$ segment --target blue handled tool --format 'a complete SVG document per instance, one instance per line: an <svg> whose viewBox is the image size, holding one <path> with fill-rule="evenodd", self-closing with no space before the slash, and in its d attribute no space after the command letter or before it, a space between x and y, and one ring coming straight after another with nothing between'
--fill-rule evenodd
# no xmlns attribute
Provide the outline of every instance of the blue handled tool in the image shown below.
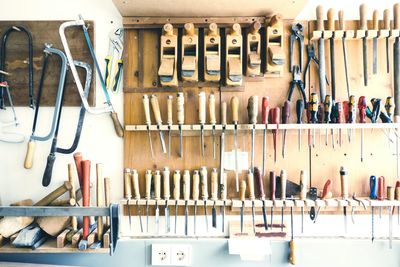
<svg viewBox="0 0 400 267"><path fill-rule="evenodd" d="M370 199L377 199L378 184L377 181L376 176L371 176L370 179ZM371 205L371 220L372 218L371 225L372 226L371 233L371 238L372 244L374 241L374 206Z"/></svg>

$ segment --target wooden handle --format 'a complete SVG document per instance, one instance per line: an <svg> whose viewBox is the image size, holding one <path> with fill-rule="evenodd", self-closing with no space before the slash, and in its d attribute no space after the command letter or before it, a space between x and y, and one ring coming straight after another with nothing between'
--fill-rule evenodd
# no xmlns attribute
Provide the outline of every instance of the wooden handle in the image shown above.
<svg viewBox="0 0 400 267"><path fill-rule="evenodd" d="M383 17L384 23L384 29L386 30L390 30L391 26L390 28L390 11L389 9L385 9L383 14L384 18Z"/></svg>
<svg viewBox="0 0 400 267"><path fill-rule="evenodd" d="M200 92L198 96L199 98L199 123L201 124L205 124L206 120L206 99L205 92Z"/></svg>
<svg viewBox="0 0 400 267"><path fill-rule="evenodd" d="M153 94L154 95L151 95L150 101L154 117L157 124L158 125L162 124L161 113L160 114L160 109L157 96Z"/></svg>
<svg viewBox="0 0 400 267"><path fill-rule="evenodd" d="M203 166L200 170L200 181L201 193L201 197L203 200L207 200L208 198L208 175L207 168Z"/></svg>
<svg viewBox="0 0 400 267"><path fill-rule="evenodd" d="M227 104L226 102L222 102L221 105L221 124L225 126L227 123Z"/></svg>
<svg viewBox="0 0 400 267"><path fill-rule="evenodd" d="M134 196L135 199L138 200L140 199L140 195L139 180L138 173L136 169L132 169L134 170L131 170L131 176L133 188Z"/></svg>
<svg viewBox="0 0 400 267"><path fill-rule="evenodd" d="M245 199L246 185L246 181L242 180L241 181L239 189L239 197L241 201L244 201Z"/></svg>
<svg viewBox="0 0 400 267"><path fill-rule="evenodd" d="M307 198L308 184L307 177L305 171L301 170L300 175L300 198L301 200L305 200Z"/></svg>
<svg viewBox="0 0 400 267"><path fill-rule="evenodd" d="M221 200L226 200L227 198L227 173L225 172L223 172L222 182L220 186L221 187L220 191L221 195Z"/></svg>
<svg viewBox="0 0 400 267"><path fill-rule="evenodd" d="M168 95L167 98L167 123L168 125L172 125L173 123L173 97L172 95Z"/></svg>
<svg viewBox="0 0 400 267"><path fill-rule="evenodd" d="M163 173L163 191L164 199L168 200L170 197L170 171L168 167L164 167Z"/></svg>
<svg viewBox="0 0 400 267"><path fill-rule="evenodd" d="M373 29L375 30L379 30L379 12L378 10L374 10L373 13Z"/></svg>
<svg viewBox="0 0 400 267"><path fill-rule="evenodd" d="M175 170L173 176L173 196L174 200L179 200L180 198L180 183L181 175L179 170Z"/></svg>
<svg viewBox="0 0 400 267"><path fill-rule="evenodd" d="M73 154L73 155L76 168L79 182L80 188L84 187L83 186L82 177L82 169L81 165L82 159L82 153L78 152L76 153Z"/></svg>
<svg viewBox="0 0 400 267"><path fill-rule="evenodd" d="M254 21L251 26L250 29L251 34L253 34L253 35L258 33L261 27L261 26L260 22L256 21Z"/></svg>
<svg viewBox="0 0 400 267"><path fill-rule="evenodd" d="M329 178L324 185L321 197L321 199L325 199L330 198L332 194L331 193L330 186L331 188L331 181Z"/></svg>
<svg viewBox="0 0 400 267"><path fill-rule="evenodd" d="M215 107L215 97L214 93L211 93L209 96L209 106L210 120L210 124L216 124L216 120Z"/></svg>
<svg viewBox="0 0 400 267"><path fill-rule="evenodd" d="M269 22L268 26L271 27L276 28L280 27L280 26L282 23L283 16L280 14L276 14L272 16Z"/></svg>
<svg viewBox="0 0 400 267"><path fill-rule="evenodd" d="M391 186L387 186L387 199L390 200L395 200L395 188Z"/></svg>
<svg viewBox="0 0 400 267"><path fill-rule="evenodd" d="M290 252L289 259L290 264L295 265L296 265L297 262L296 255L295 251L296 247L294 240L291 240L289 243L289 248Z"/></svg>
<svg viewBox="0 0 400 267"><path fill-rule="evenodd" d="M257 184L258 198L262 200L266 199L265 198L264 183L263 174L261 174L260 169L257 167L255 167L254 170L254 180L255 180Z"/></svg>
<svg viewBox="0 0 400 267"><path fill-rule="evenodd" d="M161 175L159 170L156 170L154 176L154 194L155 200L160 200L161 198Z"/></svg>
<svg viewBox="0 0 400 267"><path fill-rule="evenodd" d="M218 172L216 168L213 168L212 172L211 173L211 200L215 200L214 201L218 200Z"/></svg>
<svg viewBox="0 0 400 267"><path fill-rule="evenodd" d="M199 172L198 170L194 170L193 176L192 179L192 199L194 200L198 200L199 198L199 180L200 182Z"/></svg>
<svg viewBox="0 0 400 267"><path fill-rule="evenodd" d="M384 200L385 198L385 178L382 176L381 175L378 179L378 184L377 199L380 200Z"/></svg>
<svg viewBox="0 0 400 267"><path fill-rule="evenodd" d="M72 186L70 182L69 181L65 181L62 185L43 198L33 205L36 206L46 206L68 191L72 190Z"/></svg>
<svg viewBox="0 0 400 267"><path fill-rule="evenodd" d="M396 200L400 200L400 181L397 181L395 187L395 198Z"/></svg>
<svg viewBox="0 0 400 267"><path fill-rule="evenodd" d="M329 8L331 9L328 9L327 15L328 21L328 30L334 31L335 29L335 17L334 19L335 14L335 10L333 8Z"/></svg>
<svg viewBox="0 0 400 267"><path fill-rule="evenodd" d="M146 170L145 177L145 199L150 199L151 195L151 189L152 171L150 170Z"/></svg>
<svg viewBox="0 0 400 267"><path fill-rule="evenodd" d="M208 35L211 36L217 36L218 34L218 25L215 23L211 23L210 25L209 23L208 30L209 28Z"/></svg>
<svg viewBox="0 0 400 267"><path fill-rule="evenodd" d="M75 205L76 204L76 200L75 183L75 171L73 165L74 164L68 164L68 181L70 182L71 186L71 190L69 191L70 197L71 200L75 201ZM72 216L71 219L71 226L73 230L77 230L78 224L77 218L76 216Z"/></svg>
<svg viewBox="0 0 400 267"><path fill-rule="evenodd" d="M348 174L347 170L343 167L340 168L341 184L341 195L343 199L347 199L349 195L348 184Z"/></svg>
<svg viewBox="0 0 400 267"><path fill-rule="evenodd" d="M112 119L115 131L118 137L122 137L124 136L124 132L123 127L121 123L118 118L118 114L115 112L111 112L110 115Z"/></svg>
<svg viewBox="0 0 400 267"><path fill-rule="evenodd" d="M82 168L82 181L83 185L82 192L82 201L83 207L89 207L90 205L90 168L91 162L88 160L83 160L81 164ZM83 231L82 233L84 241L85 239L86 241L89 234L89 232L90 220L88 216L84 216L83 219Z"/></svg>
<svg viewBox="0 0 400 267"><path fill-rule="evenodd" d="M151 124L150 107L150 104L149 99L147 95L143 95L142 99L143 107L144 107L145 121L146 124L149 125Z"/></svg>
<svg viewBox="0 0 400 267"><path fill-rule="evenodd" d="M183 93L177 93L177 121L180 125L184 124L184 97Z"/></svg>
<svg viewBox="0 0 400 267"><path fill-rule="evenodd" d="M126 168L124 171L124 198L129 199L132 197L131 182L131 172L129 168Z"/></svg>
<svg viewBox="0 0 400 267"><path fill-rule="evenodd" d="M286 170L281 170L280 176L281 182L281 199L284 200L286 199L286 194L287 178L287 174Z"/></svg>
<svg viewBox="0 0 400 267"><path fill-rule="evenodd" d="M338 14L339 18L339 29L344 31L345 29L344 13L343 9L342 11L341 9Z"/></svg>
<svg viewBox="0 0 400 267"><path fill-rule="evenodd" d="M252 169L249 169L247 175L247 181L249 193L249 198L250 200L254 200L255 199L254 186L254 175L251 170Z"/></svg>
<svg viewBox="0 0 400 267"><path fill-rule="evenodd" d="M396 3L393 8L394 18L394 24L393 22L394 26L393 29L397 30L400 29L400 4L398 3Z"/></svg>
<svg viewBox="0 0 400 267"><path fill-rule="evenodd" d="M110 179L109 177L105 177L104 180L104 192L105 202L105 206L108 207L110 206ZM106 229L109 225L110 227L110 218L108 215L106 218Z"/></svg>
<svg viewBox="0 0 400 267"><path fill-rule="evenodd" d="M195 28L193 23L185 23L184 26L185 34L188 35L194 35L195 33Z"/></svg>
<svg viewBox="0 0 400 267"><path fill-rule="evenodd" d="M263 124L267 124L268 123L269 109L270 111L269 104L269 100L270 100L268 96L267 97L263 97L262 102L262 122Z"/></svg>
<svg viewBox="0 0 400 267"><path fill-rule="evenodd" d="M173 28L172 24L167 23L167 25L166 23L163 27L164 35L173 35Z"/></svg>
<svg viewBox="0 0 400 267"><path fill-rule="evenodd" d="M368 30L367 21L367 8L366 4L361 4L360 7L360 30Z"/></svg>
<svg viewBox="0 0 400 267"><path fill-rule="evenodd" d="M241 33L241 28L240 24L236 23L234 25L233 23L230 34L233 35L240 35Z"/></svg>
<svg viewBox="0 0 400 267"><path fill-rule="evenodd" d="M233 96L231 99L232 118L233 123L238 123L239 119L238 111L239 107L239 98L237 96Z"/></svg>
<svg viewBox="0 0 400 267"><path fill-rule="evenodd" d="M247 110L248 112L248 119L250 124L257 124L258 106L258 96L256 95L252 95L248 100Z"/></svg>
<svg viewBox="0 0 400 267"><path fill-rule="evenodd" d="M33 159L35 148L35 141L31 140L30 140L27 145L27 150L25 159L24 164L24 168L27 169L31 169L33 165Z"/></svg>
<svg viewBox="0 0 400 267"><path fill-rule="evenodd" d="M276 176L274 171L270 171L270 198L271 200L275 200L276 183Z"/></svg>
<svg viewBox="0 0 400 267"><path fill-rule="evenodd" d="M97 207L103 207L104 205L104 191L102 165L103 164L100 163L96 164L96 179L97 177L96 186L96 193ZM98 239L102 241L104 227L103 222L103 217L98 215L97 220L97 227Z"/></svg>
<svg viewBox="0 0 400 267"><path fill-rule="evenodd" d="M190 198L190 171L188 170L184 170L183 177L183 184L182 182L183 190L183 196L184 200L189 200Z"/></svg>
<svg viewBox="0 0 400 267"><path fill-rule="evenodd" d="M316 10L317 26L317 30L320 31L324 31L324 11L322 6L320 5L318 6L317 6Z"/></svg>

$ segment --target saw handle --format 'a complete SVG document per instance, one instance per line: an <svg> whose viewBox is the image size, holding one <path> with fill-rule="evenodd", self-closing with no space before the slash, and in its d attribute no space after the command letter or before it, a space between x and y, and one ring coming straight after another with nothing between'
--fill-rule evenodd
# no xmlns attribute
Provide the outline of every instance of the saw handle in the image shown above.
<svg viewBox="0 0 400 267"><path fill-rule="evenodd" d="M56 157L54 153L50 153L47 158L47 161L44 173L42 179L42 184L45 188L46 187L50 184L53 170L54 162L55 164Z"/></svg>
<svg viewBox="0 0 400 267"><path fill-rule="evenodd" d="M333 31L335 30L335 17L334 19L335 14L335 10L333 8L329 8L331 9L328 9L327 15L328 21L328 30Z"/></svg>
<svg viewBox="0 0 400 267"><path fill-rule="evenodd" d="M276 183L276 176L274 171L270 171L270 200L275 200Z"/></svg>
<svg viewBox="0 0 400 267"><path fill-rule="evenodd" d="M33 165L33 160L35 148L36 142L32 140L30 140L27 145L27 150L24 163L24 168L27 169L31 169Z"/></svg>
<svg viewBox="0 0 400 267"><path fill-rule="evenodd" d="M269 97L263 97L262 102L262 124L268 124L269 110Z"/></svg>
<svg viewBox="0 0 400 267"><path fill-rule="evenodd" d="M364 31L368 30L367 21L367 8L366 4L361 4L359 10L360 8L360 30L364 30Z"/></svg>
<svg viewBox="0 0 400 267"><path fill-rule="evenodd" d="M316 10L317 26L317 30L320 31L324 31L324 13L323 6L319 5L320 6L317 6Z"/></svg>
<svg viewBox="0 0 400 267"><path fill-rule="evenodd" d="M198 170L194 170L193 174L192 187L192 199L194 200L198 200L199 198L199 178L200 180L199 176L199 172Z"/></svg>
<svg viewBox="0 0 400 267"><path fill-rule="evenodd" d="M209 96L209 106L210 120L210 124L215 125L216 123L215 105L215 97L214 93L211 93Z"/></svg>
<svg viewBox="0 0 400 267"><path fill-rule="evenodd" d="M190 174L189 170L184 170L183 177L183 181L182 185L183 189L183 196L184 200L189 200L190 198Z"/></svg>
<svg viewBox="0 0 400 267"><path fill-rule="evenodd" d="M118 137L123 137L124 135L124 131L122 125L119 120L116 112L111 112L110 115L113 122L114 128L116 133Z"/></svg>

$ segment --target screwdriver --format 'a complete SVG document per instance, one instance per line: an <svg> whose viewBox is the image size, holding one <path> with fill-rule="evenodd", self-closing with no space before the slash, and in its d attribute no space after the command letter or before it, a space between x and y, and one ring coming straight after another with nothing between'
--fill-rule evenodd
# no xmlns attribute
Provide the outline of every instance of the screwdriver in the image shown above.
<svg viewBox="0 0 400 267"><path fill-rule="evenodd" d="M331 123L337 123L338 117L338 107L335 102L336 101L332 100L332 106L331 119ZM332 146L334 150L335 148L335 143L334 130L335 129L331 128L331 136Z"/></svg>
<svg viewBox="0 0 400 267"><path fill-rule="evenodd" d="M173 176L173 197L175 201L175 218L174 233L177 234L177 224L178 206L178 202L180 198L180 183L181 175L179 170L175 170Z"/></svg>
<svg viewBox="0 0 400 267"><path fill-rule="evenodd" d="M215 103L215 97L214 93L211 93L209 96L209 107L210 119L210 123L212 126L212 132L213 150L213 158L215 161L216 157L216 147L215 136L216 122Z"/></svg>
<svg viewBox="0 0 400 267"><path fill-rule="evenodd" d="M153 157L154 159L154 154L153 149L151 136L150 129L151 122L150 111L150 104L149 99L147 95L143 95L142 100L143 105L144 109L145 117L145 124L146 122L148 136L150 149L152 159Z"/></svg>
<svg viewBox="0 0 400 267"><path fill-rule="evenodd" d="M349 99L349 111L348 122L351 123L355 123L356 121L356 106L355 102L356 100L354 95L351 95ZM350 129L350 137L349 141L350 143L353 136L353 134L352 129Z"/></svg>
<svg viewBox="0 0 400 267"><path fill-rule="evenodd" d="M154 117L157 125L157 128L159 132L160 140L162 148L162 151L164 154L168 152L166 150L165 143L163 133L161 128L162 124L160 109L157 96L155 95L151 95L150 101L153 112Z"/></svg>
<svg viewBox="0 0 400 267"><path fill-rule="evenodd" d="M320 103L319 103L317 111L317 122L318 124L322 124L324 121L324 103L322 102ZM321 129L319 129L319 137L318 144L321 145ZM315 146L315 139L314 137L314 142L313 146ZM315 130L314 131L315 133Z"/></svg>
<svg viewBox="0 0 400 267"><path fill-rule="evenodd" d="M311 93L310 100L308 107L310 114L310 122L314 124L317 123L317 119L318 103L318 95L315 93ZM313 129L312 145L314 148L315 144L315 129Z"/></svg>
<svg viewBox="0 0 400 267"><path fill-rule="evenodd" d="M270 111L270 123L275 124L276 124L276 129L273 129L272 132L273 136L274 154L274 162L276 162L276 142L279 128L280 116L280 108L272 108Z"/></svg>
<svg viewBox="0 0 400 267"><path fill-rule="evenodd" d="M385 196L385 178L382 176L380 176L377 181L378 185L376 186L378 187L377 192L377 200L381 200L380 201L384 200ZM381 218L382 210L381 205L379 208L379 218Z"/></svg>
<svg viewBox="0 0 400 267"><path fill-rule="evenodd" d="M297 124L302 124L302 119L304 107L304 101L302 99L298 99L296 103L296 110L297 120ZM298 129L298 150L301 151L301 133L302 133L301 129Z"/></svg>
<svg viewBox="0 0 400 267"><path fill-rule="evenodd" d="M197 205L199 197L199 172L198 170L194 170L192 184L192 198L194 201L194 218L194 235L196 235L196 221L197 209Z"/></svg>
<svg viewBox="0 0 400 267"><path fill-rule="evenodd" d="M359 122L362 123L366 123L366 101L365 96L360 96L358 103L359 115ZM365 129L361 128L361 162L363 162L364 148L364 130Z"/></svg>
<svg viewBox="0 0 400 267"><path fill-rule="evenodd" d="M133 187L134 197L136 201L137 211L139 218L140 227L142 234L143 232L143 227L141 215L141 211L139 203L140 197L139 184L138 173L136 169L134 169L131 171L131 175L132 183Z"/></svg>
<svg viewBox="0 0 400 267"><path fill-rule="evenodd" d="M129 220L129 225L131 230L132 224L132 220L130 208L130 200L132 196L131 183L130 174L131 176L131 170L128 168L127 167L124 171L124 198L127 199L127 208Z"/></svg>
<svg viewBox="0 0 400 267"><path fill-rule="evenodd" d="M183 157L183 153L182 134L182 126L184 123L184 97L183 93L177 93L177 121L179 129L180 137L180 152L179 154L181 158Z"/></svg>
<svg viewBox="0 0 400 267"><path fill-rule="evenodd" d="M371 200L377 199L378 184L377 183L376 176L370 176L370 181L369 179L370 187L370 196L369 196ZM374 206L371 202L371 227L372 225L371 234L371 238L372 244L374 241Z"/></svg>
<svg viewBox="0 0 400 267"><path fill-rule="evenodd" d="M301 170L300 173L300 200L306 200L307 196L308 186L306 174L304 170ZM301 233L303 233L304 227L304 208L305 207L301 206Z"/></svg>
<svg viewBox="0 0 400 267"><path fill-rule="evenodd" d="M337 114L336 120L335 122L340 124L343 123L343 106L342 102L337 102L335 103ZM339 138L338 136L339 143L340 148L342 144L342 130L343 129L339 128Z"/></svg>
<svg viewBox="0 0 400 267"><path fill-rule="evenodd" d="M262 164L262 176L266 175L265 174L265 165L266 159L267 133L268 124L269 110L269 97L263 97L262 102L262 124L265 124L263 137L263 142L262 159L263 157Z"/></svg>
<svg viewBox="0 0 400 267"><path fill-rule="evenodd" d="M344 122L345 123L349 123L349 101L343 101L342 104L343 108ZM347 134L348 140L350 143L350 130L352 129L347 129Z"/></svg>
<svg viewBox="0 0 400 267"><path fill-rule="evenodd" d="M218 172L216 168L213 168L212 172L211 173L211 200L213 201L212 214L212 226L213 228L217 228L217 217L216 206L216 202L218 199Z"/></svg>
<svg viewBox="0 0 400 267"><path fill-rule="evenodd" d="M206 121L206 99L205 92L200 92L198 96L199 96L199 121L201 128L201 152L203 158L204 156L204 125Z"/></svg>
<svg viewBox="0 0 400 267"><path fill-rule="evenodd" d="M207 208L208 190L208 180L207 182L208 176L207 169L204 165L200 170L200 181L201 193L201 197L204 203L204 212L206 227L207 233L208 231L208 223Z"/></svg>
<svg viewBox="0 0 400 267"><path fill-rule="evenodd" d="M234 124L234 140L235 160L235 171L236 187L236 191L239 191L239 181L238 158L238 154L237 149L238 151L237 142L237 132L238 118L239 100L237 96L233 96L231 99L232 116L232 120Z"/></svg>
<svg viewBox="0 0 400 267"><path fill-rule="evenodd" d="M249 169L247 175L247 181L249 192L249 198L252 202L252 219L253 231L255 234L255 209L254 202L255 198L254 189L254 175L251 169Z"/></svg>
<svg viewBox="0 0 400 267"><path fill-rule="evenodd" d="M190 198L190 174L189 170L184 170L183 177L183 181L182 185L183 189L183 196L185 203L185 236L189 235L188 234L188 218L189 214L188 207L188 202Z"/></svg>
<svg viewBox="0 0 400 267"><path fill-rule="evenodd" d="M276 182L276 176L274 171L270 171L270 199L271 201L275 201ZM273 226L273 209L274 203L271 207L271 223L270 225L272 230Z"/></svg>
<svg viewBox="0 0 400 267"><path fill-rule="evenodd" d="M223 201L223 205L220 206L220 211L222 219L221 221L222 227L222 231L224 234L225 226L225 208L227 196L227 175L224 171L223 175L222 182L220 185L220 192L221 200Z"/></svg>
<svg viewBox="0 0 400 267"><path fill-rule="evenodd" d="M240 184L240 192L239 190L240 201L242 201L242 206L240 212L240 224L241 234L243 234L244 222L244 213L245 199L246 185L246 181L242 180Z"/></svg>
<svg viewBox="0 0 400 267"><path fill-rule="evenodd" d="M247 107L249 124L252 124L252 129L251 146L251 171L254 172L254 158L255 138L255 125L257 124L258 106L258 96L254 95L248 99L248 103Z"/></svg>
<svg viewBox="0 0 400 267"><path fill-rule="evenodd" d="M331 96L330 95L326 95L325 97L324 104L324 122L327 124L329 124L331 120L332 104ZM328 128L326 128L325 135L325 145L328 146Z"/></svg>
<svg viewBox="0 0 400 267"><path fill-rule="evenodd" d="M221 105L221 121L222 129L221 133L220 158L220 171L221 185L222 183L222 179L224 175L224 168L225 140L225 132L227 121L227 114L226 116L227 110L227 106L226 102L222 102Z"/></svg>
<svg viewBox="0 0 400 267"><path fill-rule="evenodd" d="M151 170L146 170L145 177L145 190L146 208L146 231L148 234L149 230L148 228L149 224L149 205L148 203L150 199L151 195L151 188L152 178L152 174Z"/></svg>
<svg viewBox="0 0 400 267"><path fill-rule="evenodd" d="M161 198L161 175L159 170L156 170L154 174L154 190L155 208L155 223L156 233L158 236L159 232L159 209L158 202Z"/></svg>
<svg viewBox="0 0 400 267"><path fill-rule="evenodd" d="M172 110L173 108L173 99L172 95L168 95L167 98L167 115L168 133L168 158L170 158L171 154L171 136L173 120Z"/></svg>
<svg viewBox="0 0 400 267"><path fill-rule="evenodd" d="M264 225L265 230L268 230L267 216L266 212L265 199L264 186L263 175L261 175L259 168L255 167L254 172L254 177L258 190L258 194L257 198L261 200L263 204L262 209Z"/></svg>
<svg viewBox="0 0 400 267"><path fill-rule="evenodd" d="M343 167L340 168L341 184L341 193L342 199L347 200L349 195L348 194L348 174L347 170ZM347 233L347 205L346 203L343 207L344 223L345 229L345 233Z"/></svg>
<svg viewBox="0 0 400 267"><path fill-rule="evenodd" d="M163 192L165 203L164 212L166 229L166 233L169 233L170 231L170 214L168 202L170 197L170 171L168 167L164 167L162 174L163 178Z"/></svg>
<svg viewBox="0 0 400 267"><path fill-rule="evenodd" d="M290 114L290 101L286 100L284 103L283 109L282 112L282 124L287 124L289 120ZM285 155L285 151L286 135L286 129L283 130L282 148L282 156L284 159Z"/></svg>
<svg viewBox="0 0 400 267"><path fill-rule="evenodd" d="M286 192L287 178L287 174L286 170L281 170L280 176L281 182L281 201L282 199L284 203L285 202L286 196ZM284 222L283 224L284 218L284 207L282 204L281 213L281 230L283 233Z"/></svg>

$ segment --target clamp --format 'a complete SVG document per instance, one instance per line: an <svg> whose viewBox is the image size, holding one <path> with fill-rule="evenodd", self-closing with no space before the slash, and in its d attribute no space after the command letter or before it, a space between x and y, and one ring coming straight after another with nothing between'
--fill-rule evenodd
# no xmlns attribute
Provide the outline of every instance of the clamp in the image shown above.
<svg viewBox="0 0 400 267"><path fill-rule="evenodd" d="M297 66L299 65L294 65L293 68L292 75L293 73L293 78L291 82L290 83L289 93L288 97L288 101L291 101L292 95L294 90L296 86L298 87L302 96L304 103L307 103L307 100L305 90L304 83L301 78L301 67Z"/></svg>
<svg viewBox="0 0 400 267"><path fill-rule="evenodd" d="M292 24L291 28L290 43L289 49L290 59L290 67L289 71L292 72L294 67L294 44L297 40L299 44L299 57L300 63L299 61L300 73L302 70L303 64L303 60L304 40L304 29L303 25L299 23L294 23L296 24Z"/></svg>

